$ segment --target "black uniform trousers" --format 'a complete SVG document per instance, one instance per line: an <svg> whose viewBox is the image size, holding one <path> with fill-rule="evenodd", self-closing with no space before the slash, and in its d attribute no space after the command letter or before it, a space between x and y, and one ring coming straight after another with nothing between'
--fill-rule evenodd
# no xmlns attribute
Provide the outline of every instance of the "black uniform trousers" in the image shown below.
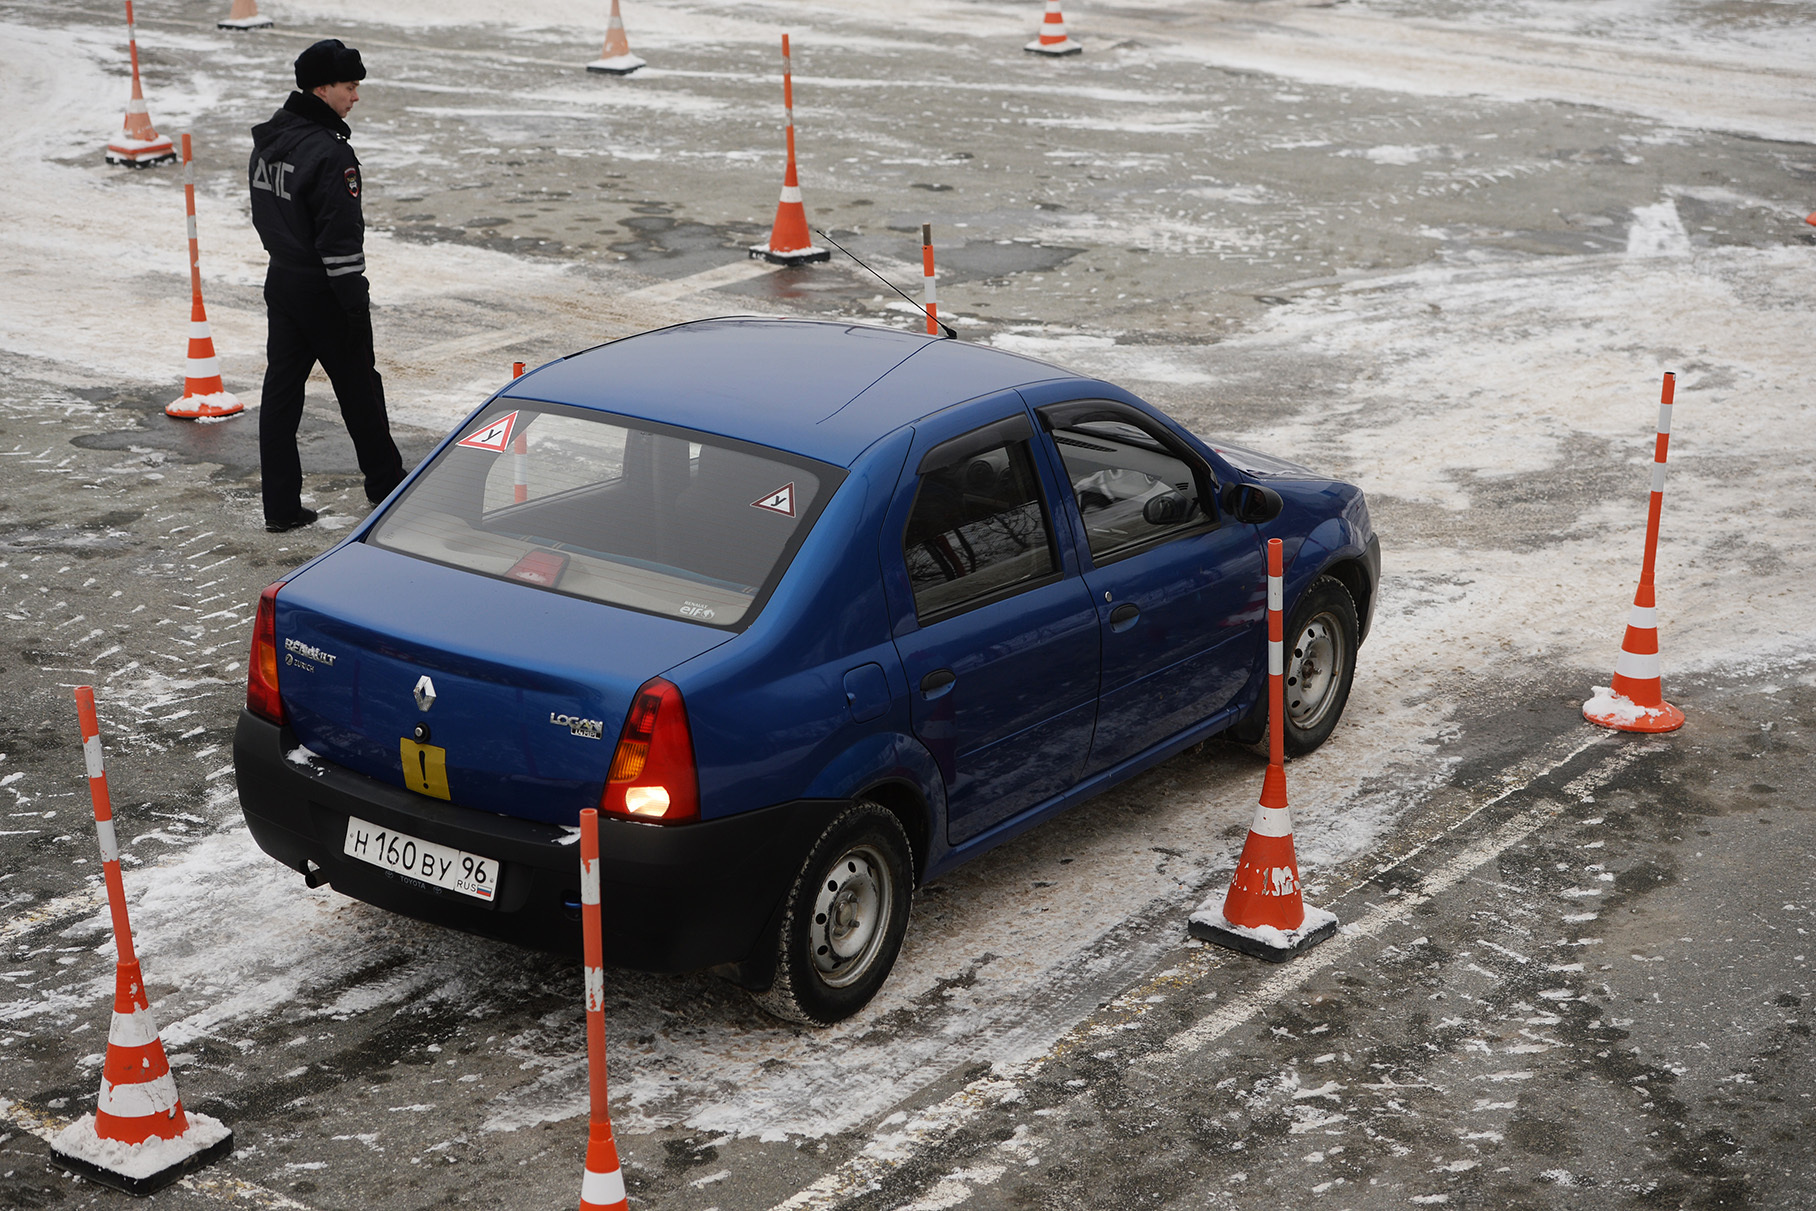
<svg viewBox="0 0 1816 1211"><path fill-rule="evenodd" d="M324 275L272 266L268 271L264 292L268 314L267 366L262 390L259 429L263 507L266 521L292 521L301 509L302 472L296 439L304 410L305 382L318 361L330 380L355 451L369 501L381 502L405 476L402 458L390 434L381 378L376 370L370 312L348 313L341 308Z"/></svg>

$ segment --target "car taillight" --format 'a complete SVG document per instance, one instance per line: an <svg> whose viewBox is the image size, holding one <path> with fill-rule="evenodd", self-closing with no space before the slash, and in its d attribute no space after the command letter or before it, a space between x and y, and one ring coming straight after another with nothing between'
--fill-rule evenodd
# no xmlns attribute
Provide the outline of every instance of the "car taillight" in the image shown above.
<svg viewBox="0 0 1816 1211"><path fill-rule="evenodd" d="M248 670L247 707L251 712L273 723L283 724L285 720L278 680L278 655L275 634L275 603L278 592L286 582L279 581L269 586L261 594L258 603Z"/></svg>
<svg viewBox="0 0 1816 1211"><path fill-rule="evenodd" d="M699 814L696 766L686 711L677 686L656 677L643 685L634 697L616 748L601 801L601 811L630 818L668 823L696 820Z"/></svg>

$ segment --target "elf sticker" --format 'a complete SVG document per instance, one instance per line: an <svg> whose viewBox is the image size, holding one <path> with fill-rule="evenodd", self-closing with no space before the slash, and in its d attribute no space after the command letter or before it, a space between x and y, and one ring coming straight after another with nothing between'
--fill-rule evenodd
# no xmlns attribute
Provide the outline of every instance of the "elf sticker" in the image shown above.
<svg viewBox="0 0 1816 1211"><path fill-rule="evenodd" d="M793 497L796 486L792 481L779 489L751 503L751 507L773 512L791 518L796 516Z"/></svg>
<svg viewBox="0 0 1816 1211"><path fill-rule="evenodd" d="M489 423L458 442L456 446L496 453L501 453L505 451L509 443L515 423L519 413L514 411Z"/></svg>
<svg viewBox="0 0 1816 1211"><path fill-rule="evenodd" d="M344 170L344 177L347 189L352 197L358 198L360 193L360 186L359 171L357 167L350 167Z"/></svg>

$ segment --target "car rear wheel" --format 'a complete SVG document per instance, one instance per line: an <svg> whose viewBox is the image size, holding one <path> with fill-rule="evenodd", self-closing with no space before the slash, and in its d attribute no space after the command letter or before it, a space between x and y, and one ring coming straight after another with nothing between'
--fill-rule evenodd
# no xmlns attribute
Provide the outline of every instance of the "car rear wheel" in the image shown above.
<svg viewBox="0 0 1816 1211"><path fill-rule="evenodd" d="M1346 587L1335 578L1322 575L1307 588L1284 631L1284 682L1285 713L1284 746L1288 755L1301 756L1316 750L1330 735L1342 715L1353 682L1357 652L1358 612Z"/></svg>
<svg viewBox="0 0 1816 1211"><path fill-rule="evenodd" d="M827 1026L852 1015L869 1002L888 976L906 931L912 883L910 846L899 819L877 804L860 800L831 824L814 844L788 895L778 935L776 976L769 990L753 994L760 1007L783 1020Z"/></svg>

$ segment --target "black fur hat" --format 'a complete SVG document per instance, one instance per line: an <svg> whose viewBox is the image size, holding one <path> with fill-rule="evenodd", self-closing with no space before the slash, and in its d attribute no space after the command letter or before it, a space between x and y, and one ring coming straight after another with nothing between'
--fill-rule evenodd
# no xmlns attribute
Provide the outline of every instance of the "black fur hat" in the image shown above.
<svg viewBox="0 0 1816 1211"><path fill-rule="evenodd" d="M318 86L365 79L366 73L358 50L346 46L340 39L325 39L310 46L297 57L294 64L297 89L307 92Z"/></svg>

